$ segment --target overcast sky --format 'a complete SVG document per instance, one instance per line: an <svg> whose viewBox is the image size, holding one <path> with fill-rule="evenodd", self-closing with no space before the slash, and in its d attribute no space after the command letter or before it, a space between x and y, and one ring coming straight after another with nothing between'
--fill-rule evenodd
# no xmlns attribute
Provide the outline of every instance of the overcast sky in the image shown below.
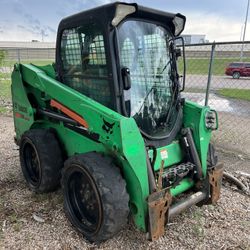
<svg viewBox="0 0 250 250"><path fill-rule="evenodd" d="M80 11L106 3L113 2L109 0L41 0L0 0L0 41L21 41L42 40L42 32L45 41L55 41L58 22L64 17ZM187 17L187 22L184 34L205 34L208 41L236 41L240 40L242 30L246 14L247 0L187 0L138 0L137 3L146 6L170 12L179 12L183 14ZM250 40L250 21L249 19L246 34L246 40ZM128 2L135 2L133 1L125 1Z"/></svg>

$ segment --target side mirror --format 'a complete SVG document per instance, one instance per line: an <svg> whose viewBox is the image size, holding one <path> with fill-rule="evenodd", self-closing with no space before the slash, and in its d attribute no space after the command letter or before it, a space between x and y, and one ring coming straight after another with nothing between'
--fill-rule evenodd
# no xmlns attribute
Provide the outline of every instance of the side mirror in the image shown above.
<svg viewBox="0 0 250 250"><path fill-rule="evenodd" d="M124 90L129 90L131 87L131 83L130 72L129 68L125 67L124 66L121 70L123 84Z"/></svg>

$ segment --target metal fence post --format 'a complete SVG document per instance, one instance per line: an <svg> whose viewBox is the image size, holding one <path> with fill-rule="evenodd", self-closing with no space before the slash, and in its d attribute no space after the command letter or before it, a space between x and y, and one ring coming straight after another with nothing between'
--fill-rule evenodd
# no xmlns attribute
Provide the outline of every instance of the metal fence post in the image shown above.
<svg viewBox="0 0 250 250"><path fill-rule="evenodd" d="M216 45L217 44L213 43L211 49L210 59L209 68L208 77L207 84L206 93L205 102L205 106L209 105L208 104L209 99L210 87L211 83L212 71L213 62L214 58L214 54Z"/></svg>

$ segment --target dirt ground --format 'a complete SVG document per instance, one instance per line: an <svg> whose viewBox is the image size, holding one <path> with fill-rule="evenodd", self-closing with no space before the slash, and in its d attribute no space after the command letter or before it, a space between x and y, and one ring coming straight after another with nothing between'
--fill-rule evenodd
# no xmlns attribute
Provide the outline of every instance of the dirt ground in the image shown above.
<svg viewBox="0 0 250 250"><path fill-rule="evenodd" d="M98 246L87 242L76 232L65 218L62 207L62 197L61 190L49 194L41 195L33 194L27 187L21 172L18 153L18 148L13 141L14 131L12 117L0 116L0 249L62 249L66 250L73 249L165 249L250 249L250 197L236 189L236 188L225 183L222 190L221 198L216 206L192 207L184 213L178 216L170 223L166 229L165 235L157 241L153 242L146 241L146 235L138 231L134 226L132 222L129 222L126 228L114 238L107 241ZM219 153L220 161L224 162L227 170L231 173L239 170L250 174L250 159L243 155L226 151L219 148Z"/></svg>

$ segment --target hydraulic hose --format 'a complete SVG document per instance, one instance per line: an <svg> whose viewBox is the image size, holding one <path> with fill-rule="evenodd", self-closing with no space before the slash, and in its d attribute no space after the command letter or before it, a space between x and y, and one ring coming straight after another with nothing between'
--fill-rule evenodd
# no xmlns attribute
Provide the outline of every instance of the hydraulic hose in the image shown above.
<svg viewBox="0 0 250 250"><path fill-rule="evenodd" d="M224 178L233 183L241 190L243 191L247 191L248 189L242 182L232 175L227 172L224 172L223 175Z"/></svg>

